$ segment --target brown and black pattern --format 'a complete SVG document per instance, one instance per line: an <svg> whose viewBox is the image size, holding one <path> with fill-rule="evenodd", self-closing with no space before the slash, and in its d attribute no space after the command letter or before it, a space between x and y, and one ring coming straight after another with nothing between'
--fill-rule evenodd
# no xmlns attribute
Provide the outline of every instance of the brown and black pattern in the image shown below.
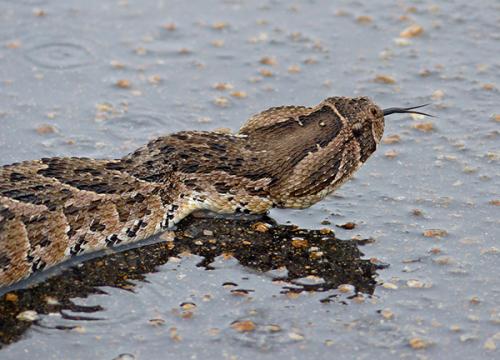
<svg viewBox="0 0 500 360"><path fill-rule="evenodd" d="M215 132L185 131L155 139L135 152L117 160L98 160L86 158L50 158L7 165L0 168L0 286L7 285L61 262L70 257L116 245L140 240L172 226L196 209L206 209L223 213L264 213L272 207L305 208L319 201L349 179L353 173L374 152L383 132L384 120L383 111L366 98L348 98L336 97L327 99L314 107L291 106L272 108L250 118L237 134Z"/></svg>

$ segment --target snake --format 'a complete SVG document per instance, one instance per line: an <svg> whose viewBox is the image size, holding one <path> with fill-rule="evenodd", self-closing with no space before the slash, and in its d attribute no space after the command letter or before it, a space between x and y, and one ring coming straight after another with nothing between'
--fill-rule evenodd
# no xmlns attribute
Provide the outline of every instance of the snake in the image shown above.
<svg viewBox="0 0 500 360"><path fill-rule="evenodd" d="M10 285L76 256L142 240L171 228L195 210L206 210L223 214L262 214L274 207L303 209L315 204L346 182L375 151L383 136L385 116L395 113L416 113L428 115L414 110L419 107L382 109L367 97L337 97L327 98L314 107L298 106L274 107L252 116L235 134L219 131L183 131L159 137L120 159L96 159L81 157L55 157L19 162L0 167L0 287Z"/></svg>

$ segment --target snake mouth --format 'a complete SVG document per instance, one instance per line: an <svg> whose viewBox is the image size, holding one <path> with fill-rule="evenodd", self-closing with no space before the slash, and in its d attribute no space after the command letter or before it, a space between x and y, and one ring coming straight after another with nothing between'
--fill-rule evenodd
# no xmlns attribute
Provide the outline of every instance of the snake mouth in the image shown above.
<svg viewBox="0 0 500 360"><path fill-rule="evenodd" d="M404 108L394 107L383 109L383 114L384 116L389 115L396 113L403 113L418 114L426 116L433 117L434 116L423 112L413 110L429 105L430 104L425 104L417 106Z"/></svg>

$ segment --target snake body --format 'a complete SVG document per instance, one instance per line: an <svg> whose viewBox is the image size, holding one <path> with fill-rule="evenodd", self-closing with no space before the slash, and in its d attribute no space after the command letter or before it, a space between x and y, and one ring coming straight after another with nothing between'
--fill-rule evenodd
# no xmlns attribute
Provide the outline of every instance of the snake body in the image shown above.
<svg viewBox="0 0 500 360"><path fill-rule="evenodd" d="M346 182L375 150L382 136L384 127L384 115L382 110L367 98L331 97L314 107L292 106L272 108L253 116L234 134L217 132L185 131L158 138L121 159L101 160L86 158L49 158L6 165L0 168L0 287L11 284L74 256L144 239L171 227L196 209L205 209L221 213L264 213L272 207L305 208L317 202Z"/></svg>

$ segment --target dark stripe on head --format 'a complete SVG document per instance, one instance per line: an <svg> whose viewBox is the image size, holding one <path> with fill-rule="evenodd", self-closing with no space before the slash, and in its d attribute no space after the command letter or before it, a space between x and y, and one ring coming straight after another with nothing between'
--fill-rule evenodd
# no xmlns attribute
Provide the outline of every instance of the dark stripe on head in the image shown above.
<svg viewBox="0 0 500 360"><path fill-rule="evenodd" d="M372 127L372 123L366 123L363 128L358 131L353 132L356 139L360 147L360 161L364 163L375 150L376 150L377 144L373 136Z"/></svg>
<svg viewBox="0 0 500 360"><path fill-rule="evenodd" d="M268 176L272 178L281 178L285 177L293 171L296 165L300 163L309 153L314 153L318 151L318 146L324 147L331 143L339 134L343 126L342 121L333 109L326 105L308 115L303 115L296 119L291 118L285 121L256 129L251 136L254 137L256 143L255 147L267 150L269 154L268 174L259 174L263 177ZM248 173L242 172L242 176L250 176L252 172Z"/></svg>

